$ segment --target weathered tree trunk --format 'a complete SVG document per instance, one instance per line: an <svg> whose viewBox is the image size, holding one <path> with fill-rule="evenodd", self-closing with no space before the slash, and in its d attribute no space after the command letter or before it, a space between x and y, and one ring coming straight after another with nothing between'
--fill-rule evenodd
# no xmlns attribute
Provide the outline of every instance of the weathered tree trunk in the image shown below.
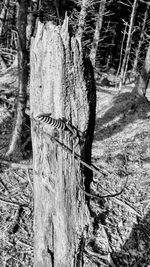
<svg viewBox="0 0 150 267"><path fill-rule="evenodd" d="M136 53L134 61L133 70L134 74L136 72L139 59L140 51L141 51L141 47L143 43L144 36L144 32L148 16L148 14L149 6L148 6L145 12L143 21L142 25L141 32L139 40L137 50L136 48Z"/></svg>
<svg viewBox="0 0 150 267"><path fill-rule="evenodd" d="M132 31L135 19L136 9L137 11L138 0L134 0L134 2L131 15L130 23L129 28L127 41L126 46L125 53L121 69L121 84L125 82L126 73L128 65L129 58L131 46L132 36ZM121 85L120 86L121 88Z"/></svg>
<svg viewBox="0 0 150 267"><path fill-rule="evenodd" d="M82 36L84 32L85 22L87 14L87 12L89 4L89 0L82 0L81 7L81 9L79 17L78 30L78 34L81 39L81 35Z"/></svg>
<svg viewBox="0 0 150 267"><path fill-rule="evenodd" d="M17 37L18 35L17 46L18 66L18 92L17 105L16 116L15 120L14 127L8 150L6 154L6 156L12 156L16 149L20 149L20 146L17 144L20 143L22 130L23 122L25 111L26 104L27 84L27 64L26 37L27 14L27 10L28 4L26 0L21 0L19 3L18 9L17 26Z"/></svg>
<svg viewBox="0 0 150 267"><path fill-rule="evenodd" d="M97 18L95 32L94 31L94 36L92 46L90 53L90 58L92 62L93 67L95 67L96 55L98 47L98 45L100 37L100 31L102 27L103 19L105 10L106 0L102 0L100 3L99 9L99 13Z"/></svg>
<svg viewBox="0 0 150 267"><path fill-rule="evenodd" d="M119 64L117 72L117 77L119 75L121 67L122 58L123 54L123 50L125 39L127 32L127 24L125 21L124 25L125 23L125 28L124 29L122 41L120 53Z"/></svg>
<svg viewBox="0 0 150 267"><path fill-rule="evenodd" d="M133 90L133 92L140 96L146 96L146 91L149 83L150 75L150 44L149 47L148 47L145 59L145 61L142 68L141 74L138 81Z"/></svg>
<svg viewBox="0 0 150 267"><path fill-rule="evenodd" d="M87 172L73 154L73 141L69 139L69 134L60 129L54 129L48 124L36 121L36 116L42 113L51 113L51 116L56 119L63 117L79 130L82 141L77 146L75 150L86 162L90 163L91 148L95 117L95 96L92 67L89 60L86 61L87 70L84 69L84 61L81 49L80 38L70 38L68 32L68 18L66 17L62 27L54 25L50 22L43 24L39 22L36 37L32 40L31 49L31 57L30 106L32 122L33 165L34 167L34 199L35 211L34 222L35 244L35 267L60 267L86 266L86 261L84 261L84 247L88 233L88 229L90 222L89 212L83 191L80 190L80 186L88 188L89 182L85 182ZM85 133L83 138L82 133Z"/></svg>

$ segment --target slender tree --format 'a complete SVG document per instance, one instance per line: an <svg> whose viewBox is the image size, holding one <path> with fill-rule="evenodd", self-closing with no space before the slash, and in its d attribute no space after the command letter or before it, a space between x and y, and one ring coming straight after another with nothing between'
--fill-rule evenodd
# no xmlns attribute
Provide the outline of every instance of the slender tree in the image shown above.
<svg viewBox="0 0 150 267"><path fill-rule="evenodd" d="M138 2L138 0L134 0L133 6L132 9L130 23L128 32L128 36L126 46L124 57L121 69L121 78L120 76L121 81L120 88L123 81L124 84L125 81L126 73L128 65L129 58L131 46L132 36L132 32L134 24L135 18Z"/></svg>
<svg viewBox="0 0 150 267"><path fill-rule="evenodd" d="M146 94L146 91L149 83L150 73L150 44L147 49L147 51L144 63L142 69L139 79L134 88L133 91L134 92L138 95L140 96L144 96L145 98Z"/></svg>
<svg viewBox="0 0 150 267"><path fill-rule="evenodd" d="M97 17L95 30L94 34L93 41L90 53L90 57L93 67L95 67L96 53L97 53L98 45L100 38L100 32L102 28L103 19L105 10L106 0L102 0L99 5L99 12Z"/></svg>
<svg viewBox="0 0 150 267"><path fill-rule="evenodd" d="M134 58L133 72L136 72L138 63L139 56L141 51L141 47L143 43L144 39L144 32L148 16L149 6L147 6L147 8L145 12L143 21L141 31L139 40L137 50L136 48L135 60Z"/></svg>
<svg viewBox="0 0 150 267"><path fill-rule="evenodd" d="M119 60L119 64L117 72L117 76L118 76L120 71L122 59L123 54L123 50L125 39L127 32L127 24L128 23L124 22L125 26L123 34L123 36L121 44L120 56Z"/></svg>
<svg viewBox="0 0 150 267"><path fill-rule="evenodd" d="M17 37L18 35L17 42L17 47L18 53L17 51L18 57L18 90L17 105L16 116L14 125L14 129L12 135L12 136L8 150L6 154L6 156L11 156L18 149L20 149L20 145L17 145L20 143L24 116L25 112L26 103L27 77L27 62L26 55L27 57L26 50L26 35L27 15L27 9L28 5L26 0L20 0L18 4L17 28Z"/></svg>

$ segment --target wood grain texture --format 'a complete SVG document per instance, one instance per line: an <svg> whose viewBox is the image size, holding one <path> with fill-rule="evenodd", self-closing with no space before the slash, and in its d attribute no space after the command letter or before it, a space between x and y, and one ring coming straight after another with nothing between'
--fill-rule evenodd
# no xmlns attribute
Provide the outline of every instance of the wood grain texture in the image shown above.
<svg viewBox="0 0 150 267"><path fill-rule="evenodd" d="M59 146L46 135L47 133L53 136L72 149L73 145L68 136L68 133L57 129L53 129L45 123L39 123L32 119L33 169L34 167L34 193L35 213L34 220L35 242L35 267L57 267L86 266L84 263L84 248L86 239L88 235L88 228L90 224L90 217L84 194L79 188L77 184L77 178L83 186L85 177L79 162L74 160L72 155ZM41 113L51 113L54 118L65 118L81 132L87 131L89 124L89 118L90 112L87 85L84 75L84 66L82 54L80 50L80 41L74 38L70 39L67 27L67 17L62 27L55 26L50 22L43 24L39 22L36 37L32 40L31 51L31 63L30 94L31 118L34 118ZM78 145L75 151L81 155L84 145L84 141L82 145Z"/></svg>

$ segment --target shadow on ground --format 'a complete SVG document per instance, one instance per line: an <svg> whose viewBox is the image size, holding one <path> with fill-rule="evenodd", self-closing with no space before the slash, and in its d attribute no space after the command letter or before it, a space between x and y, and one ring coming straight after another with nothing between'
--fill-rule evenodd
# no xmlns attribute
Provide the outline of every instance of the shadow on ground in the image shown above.
<svg viewBox="0 0 150 267"><path fill-rule="evenodd" d="M114 96L113 104L105 113L102 117L98 118L97 117L96 124L94 138L96 141L100 141L108 138L122 131L128 124L133 123L137 120L139 119L143 119L144 120L149 119L150 106L150 102L144 97L137 97L132 93L127 92L119 94L115 98Z"/></svg>
<svg viewBox="0 0 150 267"><path fill-rule="evenodd" d="M129 237L125 242L123 246L121 251L117 253L112 253L112 257L116 267L126 267L130 266L137 267L146 267L150 266L150 252L149 254L150 248L150 211L144 216L143 220L137 219L137 223L133 225L132 231Z"/></svg>

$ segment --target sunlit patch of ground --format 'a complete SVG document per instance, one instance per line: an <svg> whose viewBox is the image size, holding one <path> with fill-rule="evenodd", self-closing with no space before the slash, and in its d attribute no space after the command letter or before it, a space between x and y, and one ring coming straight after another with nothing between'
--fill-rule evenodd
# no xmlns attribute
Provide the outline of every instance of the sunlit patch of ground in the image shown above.
<svg viewBox="0 0 150 267"><path fill-rule="evenodd" d="M92 191L98 195L105 195L109 192L113 194L121 191L122 187L124 189L122 193L115 197L104 198L101 202L93 198L90 202L91 208L91 214L93 214L93 239L89 240L88 246L90 250L89 255L95 258L95 262L101 266L138 266L145 267L150 265L150 191L150 144L150 103L143 98L136 98L132 91L133 87L129 85L123 87L122 91L118 92L116 87L102 87L97 84L97 103L95 132L92 153L93 163L107 172L109 174L94 174L93 183L91 186ZM91 253L96 253L97 257Z"/></svg>

